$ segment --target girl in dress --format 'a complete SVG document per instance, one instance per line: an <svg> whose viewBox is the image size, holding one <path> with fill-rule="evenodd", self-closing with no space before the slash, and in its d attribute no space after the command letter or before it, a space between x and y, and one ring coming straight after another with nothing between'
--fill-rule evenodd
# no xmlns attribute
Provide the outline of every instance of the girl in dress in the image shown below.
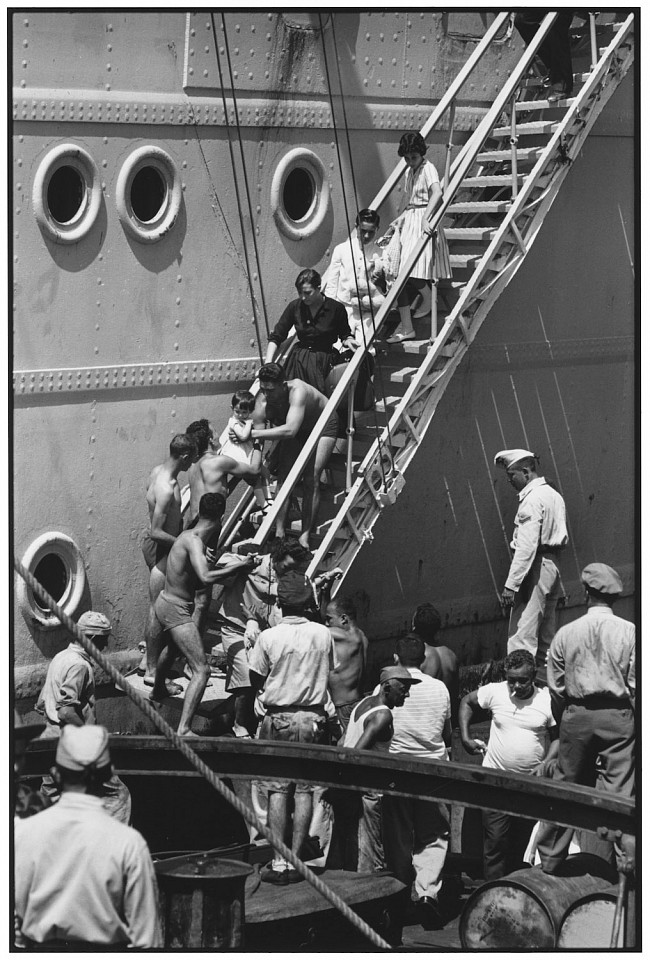
<svg viewBox="0 0 650 960"><path fill-rule="evenodd" d="M435 210L442 196L442 190L435 166L424 157L428 146L418 132L408 132L401 137L398 152L404 159L407 165L405 191L407 202L404 210L391 226L385 237L389 238L397 228L401 233L401 253L400 262L404 263L423 232L434 238L433 242L427 245L415 264L408 282L397 297L401 323L387 342L394 343L415 339L416 334L413 327L408 287L415 287L420 297L415 299L419 304L413 318L417 319L427 316L432 310L432 283L434 287L433 297L436 296L435 286L438 280L452 276L448 247L443 229L439 226L434 232L427 222ZM432 323L432 339L437 332Z"/></svg>
<svg viewBox="0 0 650 960"><path fill-rule="evenodd" d="M251 436L252 426L252 414L255 404L255 397L249 391L239 390L233 396L231 404L233 413L219 439L219 453L228 456L237 461L250 464L254 448ZM263 511L272 504L268 486L268 473L265 465L262 465L262 475L255 481L253 488L256 501Z"/></svg>

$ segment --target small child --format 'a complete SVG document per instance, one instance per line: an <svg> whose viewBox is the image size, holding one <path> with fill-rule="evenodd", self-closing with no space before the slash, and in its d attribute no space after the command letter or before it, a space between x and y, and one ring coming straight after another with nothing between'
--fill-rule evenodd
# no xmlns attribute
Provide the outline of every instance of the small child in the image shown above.
<svg viewBox="0 0 650 960"><path fill-rule="evenodd" d="M233 413L219 439L220 448L219 453L228 456L237 461L250 464L253 452L253 441L251 437L252 427L252 421L251 417L255 402L254 396L248 390L239 390L233 395L231 404ZM254 483L254 491L256 502L264 510L272 503L268 487L268 472L263 464L262 475Z"/></svg>

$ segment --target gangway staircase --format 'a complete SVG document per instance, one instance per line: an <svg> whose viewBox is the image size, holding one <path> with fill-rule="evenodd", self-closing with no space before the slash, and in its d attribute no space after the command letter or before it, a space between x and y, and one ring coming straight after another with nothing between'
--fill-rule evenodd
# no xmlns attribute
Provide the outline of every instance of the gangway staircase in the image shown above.
<svg viewBox="0 0 650 960"><path fill-rule="evenodd" d="M549 13L481 122L445 172L443 199L430 222L433 229L442 224L449 242L453 275L452 290L457 299L433 341L407 341L389 347L393 367L383 371L391 386L391 394L376 404L387 420L385 427L365 427L350 439L353 462L346 489L333 497L333 515L321 522L314 540L318 542L307 575L312 579L320 572L340 566L345 576L364 543L373 539L373 526L384 509L395 501L404 486L406 469L416 455L446 387L496 301L523 262L571 166L603 108L630 69L634 58L634 15L619 23L591 24L591 49L587 54L588 69L574 73L574 92L569 99L546 100L541 79L534 77L534 56L557 14ZM291 494L333 410L343 403L354 383L366 351L358 349L270 510L245 550L259 549L274 529L277 512ZM452 144L455 102L464 84L509 17L500 13L421 131L424 137L447 116ZM375 331L379 331L429 238L423 234L375 317ZM378 209L406 170L402 160L370 206ZM224 527L223 542L228 544L250 501L249 492ZM574 69L581 60L574 52Z"/></svg>

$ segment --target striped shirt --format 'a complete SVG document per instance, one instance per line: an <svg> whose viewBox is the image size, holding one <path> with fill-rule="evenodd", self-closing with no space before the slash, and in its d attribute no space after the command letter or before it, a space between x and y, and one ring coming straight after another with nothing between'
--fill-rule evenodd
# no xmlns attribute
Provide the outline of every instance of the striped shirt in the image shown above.
<svg viewBox="0 0 650 960"><path fill-rule="evenodd" d="M405 701L404 706L393 709L393 720L394 732L389 752L438 759L447 759L446 747L443 738L443 730L446 720L451 718L450 698L447 688L444 683L425 674L418 668L408 667L409 673L422 682L410 686L409 696Z"/></svg>

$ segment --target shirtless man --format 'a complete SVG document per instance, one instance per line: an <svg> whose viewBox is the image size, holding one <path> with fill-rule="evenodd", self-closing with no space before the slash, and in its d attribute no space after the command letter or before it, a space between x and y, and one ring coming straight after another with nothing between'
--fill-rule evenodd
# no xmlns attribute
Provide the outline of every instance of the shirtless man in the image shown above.
<svg viewBox="0 0 650 960"><path fill-rule="evenodd" d="M259 371L260 389L253 414L253 425L252 436L254 440L280 440L278 452L278 481L282 486L327 403L327 398L315 388L299 379L285 380L283 368L279 364L271 362L263 365ZM309 549L309 538L315 522L320 502L320 475L326 466L335 446L339 428L337 415L333 414L327 423L313 455L307 463L303 476L302 528L298 543ZM282 539L285 535L286 516L289 503L288 499L277 518L276 536ZM272 426L266 427L268 421Z"/></svg>
<svg viewBox="0 0 650 960"><path fill-rule="evenodd" d="M225 508L225 497L220 494L209 493L201 497L197 521L193 528L184 531L177 537L168 556L165 584L155 603L155 615L157 623L156 641L161 642L164 632L168 631L171 641L160 655L156 668L154 685L149 699L160 702L167 694L166 675L179 650L185 657L193 674L186 690L178 731L179 737L195 736L191 730L191 723L205 690L210 674L199 632L193 620L195 593L200 586L219 582L234 574L234 564L226 570L211 570L206 559L207 544L220 527ZM251 556L239 561L238 568L252 568L256 559Z"/></svg>
<svg viewBox="0 0 650 960"><path fill-rule="evenodd" d="M214 448L214 432L207 418L194 422L188 426L187 433L195 439L198 447L198 459L190 468L188 474L190 493L190 501L187 513L186 528L190 528L197 518L201 497L206 493L218 493L227 498L229 491L228 476L254 481L259 476L262 466L261 444L258 443L251 460L251 465L217 453ZM204 634L212 596L212 584L197 591L194 620L202 638ZM215 533L214 542L207 545L210 549L217 550L220 528Z"/></svg>
<svg viewBox="0 0 650 960"><path fill-rule="evenodd" d="M336 666L330 671L328 686L343 733L346 733L350 716L355 706L363 697L362 682L367 658L368 640L356 623L357 612L354 604L350 598L338 597L329 602L325 611L324 621L333 636Z"/></svg>
<svg viewBox="0 0 650 960"><path fill-rule="evenodd" d="M144 682L147 686L153 686L153 677L161 646L152 638L158 634L154 606L157 598L164 586L167 557L182 527L180 490L177 478L180 473L189 469L197 454L195 440L186 434L177 434L170 443L168 459L153 468L148 479L146 498L150 519L150 529L145 535L142 545L143 554L150 572L149 585L150 603L145 631L146 655L146 666ZM180 692L181 688L175 684L170 684L167 692L171 694Z"/></svg>
<svg viewBox="0 0 650 960"><path fill-rule="evenodd" d="M423 603L416 608L412 620L412 631L418 635L425 643L425 658L420 668L427 675L442 681L450 694L452 727L456 727L458 723L459 700L458 695L458 661L455 653L448 647L435 644L435 638L441 626L441 619L439 613L431 603Z"/></svg>

